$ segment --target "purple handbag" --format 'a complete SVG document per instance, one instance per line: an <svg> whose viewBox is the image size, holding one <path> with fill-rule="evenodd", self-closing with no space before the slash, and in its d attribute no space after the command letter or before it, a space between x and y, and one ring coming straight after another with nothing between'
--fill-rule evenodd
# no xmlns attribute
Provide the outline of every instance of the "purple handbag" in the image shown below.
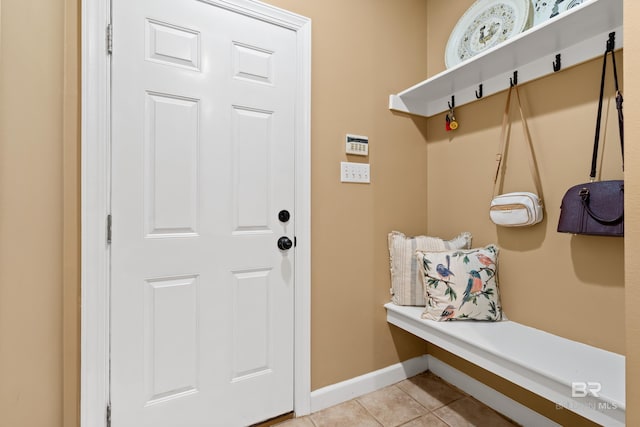
<svg viewBox="0 0 640 427"><path fill-rule="evenodd" d="M567 191L562 200L561 213L557 231L578 234L610 236L624 236L624 181L620 180L591 182L574 186Z"/></svg>
<svg viewBox="0 0 640 427"><path fill-rule="evenodd" d="M576 234L624 237L624 180L595 181L599 138L605 78L607 56L610 52L613 64L616 93L616 100L621 148L624 153L622 98L619 90L615 58L613 51L614 40L611 33L604 58L594 146L590 176L591 182L577 185L570 188L563 197L560 216L557 231Z"/></svg>

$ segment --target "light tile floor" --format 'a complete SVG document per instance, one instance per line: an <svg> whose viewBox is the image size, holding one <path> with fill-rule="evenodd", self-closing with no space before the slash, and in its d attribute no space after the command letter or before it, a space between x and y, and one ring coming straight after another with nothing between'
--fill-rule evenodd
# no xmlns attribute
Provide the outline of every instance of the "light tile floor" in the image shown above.
<svg viewBox="0 0 640 427"><path fill-rule="evenodd" d="M286 421L276 425L280 427L405 427L460 427L464 426L495 427L517 426L501 415L432 374L427 372L374 392L312 414L307 416Z"/></svg>

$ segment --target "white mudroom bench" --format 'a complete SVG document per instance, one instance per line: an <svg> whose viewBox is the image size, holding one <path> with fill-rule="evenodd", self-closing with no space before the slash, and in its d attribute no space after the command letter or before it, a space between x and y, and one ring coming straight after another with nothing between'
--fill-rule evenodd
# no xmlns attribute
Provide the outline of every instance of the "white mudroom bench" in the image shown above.
<svg viewBox="0 0 640 427"><path fill-rule="evenodd" d="M536 394L552 402L604 426L625 426L625 359L622 355L567 339L511 321L491 322L458 321L454 322L438 322L421 319L424 307L403 306L390 303L385 305L388 322Z"/></svg>

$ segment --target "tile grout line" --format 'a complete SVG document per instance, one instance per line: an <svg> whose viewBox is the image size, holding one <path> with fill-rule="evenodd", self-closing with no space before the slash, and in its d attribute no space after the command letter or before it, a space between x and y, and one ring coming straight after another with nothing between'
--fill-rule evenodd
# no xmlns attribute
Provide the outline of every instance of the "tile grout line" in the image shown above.
<svg viewBox="0 0 640 427"><path fill-rule="evenodd" d="M399 389L407 395L422 407L426 409L427 413L407 421L407 422L400 425L396 427L401 427L417 419L429 414L434 416L446 425L450 427L455 427L448 423L436 414L435 413L436 410L446 407L455 402L462 399L466 398L467 396L465 393L461 394L461 397L454 399L447 403L437 407L431 410L422 404L418 401L410 394L401 388L397 387ZM423 375L431 371L427 371L419 375ZM440 377L433 375L437 378L441 380Z"/></svg>
<svg viewBox="0 0 640 427"><path fill-rule="evenodd" d="M426 413L419 415L404 422L393 426L385 426L374 414L369 411L365 405L360 402L360 398L369 395L367 394L353 399L364 409L366 413L370 415L375 421L383 427L402 427L424 416L431 414L448 426L452 427L452 426L436 414L435 415L434 411L450 405L451 404L457 401L469 397L465 393L461 393L461 396L447 403L437 407L431 410L417 400L409 393L397 385L402 382L402 381L397 382L384 388L394 388L400 391L404 395L417 404L426 411ZM430 371L426 371L418 375L424 375ZM434 375L437 378L442 381L440 378ZM406 381L409 379L403 380Z"/></svg>
<svg viewBox="0 0 640 427"><path fill-rule="evenodd" d="M318 427L314 420L313 421L312 415L314 414L309 414L308 417L309 420L314 427Z"/></svg>
<svg viewBox="0 0 640 427"><path fill-rule="evenodd" d="M403 424L396 427L401 427L406 424L425 415L429 414L433 415L449 427L453 427L434 412L450 405L458 401L469 397L469 395L455 387L446 382L441 378L431 372L427 370L427 371L415 376L430 374L437 380L444 383L448 386L456 391L460 394L460 397L454 399L435 408L431 410L425 406L406 391L400 387L396 387L414 401L427 410L427 414L422 415L410 420ZM395 386L401 382L394 384ZM408 381L409 379L403 380Z"/></svg>
<svg viewBox="0 0 640 427"><path fill-rule="evenodd" d="M366 407L366 406L362 404L359 400L359 398L354 398L353 400L362 408L363 408L366 413L376 422L382 427L385 427L383 423L374 416ZM359 396L362 397L364 396Z"/></svg>
<svg viewBox="0 0 640 427"><path fill-rule="evenodd" d="M426 414L423 414L411 419L400 425L396 426L397 427L401 427L407 424L424 416L432 413L432 410L430 410L421 403L414 398L411 394L404 390L400 387L396 387L406 395L412 400L427 411ZM424 373L420 374L418 375L424 375ZM406 381L410 379L407 379L403 381ZM425 371L425 373L427 372L429 371ZM395 383L398 384L400 383Z"/></svg>
<svg viewBox="0 0 640 427"><path fill-rule="evenodd" d="M386 426L373 414L368 410L366 406L359 401L360 398L366 396L366 395L354 399L357 403L383 427L401 427L418 419L432 413L433 411L423 405L418 401L410 394L401 388L396 385L403 381L399 382L391 385L384 388L389 388L393 387L401 392L418 405L426 411L427 413L421 414L402 423L392 426ZM441 418L434 414L432 414L439 419ZM446 426L450 426L449 424L445 422ZM423 373L418 375L425 374ZM402 381L409 380L407 379Z"/></svg>

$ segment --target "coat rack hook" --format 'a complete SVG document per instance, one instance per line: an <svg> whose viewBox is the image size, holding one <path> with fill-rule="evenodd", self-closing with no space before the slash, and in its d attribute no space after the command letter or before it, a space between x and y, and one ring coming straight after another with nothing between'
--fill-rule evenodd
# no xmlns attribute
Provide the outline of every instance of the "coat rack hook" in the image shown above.
<svg viewBox="0 0 640 427"><path fill-rule="evenodd" d="M517 70L513 72L513 77L510 77L510 86L512 87L518 84L518 72Z"/></svg>
<svg viewBox="0 0 640 427"><path fill-rule="evenodd" d="M555 61L553 63L553 68L554 72L557 72L561 70L561 54L557 53L555 57Z"/></svg>
<svg viewBox="0 0 640 427"><path fill-rule="evenodd" d="M609 32L609 37L607 41L606 48L606 52L613 52L615 47L615 32L611 32L610 34Z"/></svg>
<svg viewBox="0 0 640 427"><path fill-rule="evenodd" d="M448 103L449 110L453 110L455 107L455 98L453 94L451 97L451 101L449 102Z"/></svg>
<svg viewBox="0 0 640 427"><path fill-rule="evenodd" d="M475 91L475 95L477 99L481 99L483 96L483 85L482 82L479 86L478 90Z"/></svg>

